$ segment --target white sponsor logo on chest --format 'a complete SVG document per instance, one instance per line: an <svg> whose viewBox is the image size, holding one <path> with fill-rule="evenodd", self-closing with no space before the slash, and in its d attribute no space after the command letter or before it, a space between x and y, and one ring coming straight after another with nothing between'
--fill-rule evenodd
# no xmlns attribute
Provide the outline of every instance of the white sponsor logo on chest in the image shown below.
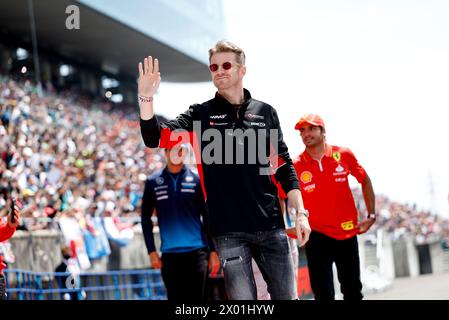
<svg viewBox="0 0 449 320"><path fill-rule="evenodd" d="M335 170L333 174L335 176L342 175L346 175L347 173L347 172L344 167L341 166L341 164L337 164L339 165L335 168Z"/></svg>
<svg viewBox="0 0 449 320"><path fill-rule="evenodd" d="M227 114L223 114L221 115L212 115L208 118L213 119L222 119L226 118Z"/></svg>

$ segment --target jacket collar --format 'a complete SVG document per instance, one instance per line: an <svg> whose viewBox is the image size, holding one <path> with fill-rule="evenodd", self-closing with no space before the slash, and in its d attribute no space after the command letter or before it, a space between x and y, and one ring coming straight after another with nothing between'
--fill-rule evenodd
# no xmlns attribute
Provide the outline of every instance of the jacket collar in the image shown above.
<svg viewBox="0 0 449 320"><path fill-rule="evenodd" d="M170 175L183 175L186 171L187 169L185 164L184 164L180 172L176 174L172 173L171 174L168 170L168 167L166 166L163 171L165 173L163 174Z"/></svg>
<svg viewBox="0 0 449 320"><path fill-rule="evenodd" d="M218 105L225 106L230 106L234 107L236 106L232 104L217 92L216 91L215 97L215 101L216 101ZM248 105L252 98L250 92L246 89L244 87L244 101L241 106Z"/></svg>
<svg viewBox="0 0 449 320"><path fill-rule="evenodd" d="M326 143L325 146L325 152L323 156L323 158L326 157L332 157L332 146ZM307 151L304 151L301 156L302 160L306 162L310 162L314 160L309 154Z"/></svg>

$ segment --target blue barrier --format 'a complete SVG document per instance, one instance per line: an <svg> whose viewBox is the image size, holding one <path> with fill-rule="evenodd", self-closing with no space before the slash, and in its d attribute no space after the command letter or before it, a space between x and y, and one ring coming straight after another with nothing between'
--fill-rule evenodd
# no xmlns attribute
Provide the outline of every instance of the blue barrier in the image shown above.
<svg viewBox="0 0 449 320"><path fill-rule="evenodd" d="M101 272L90 272L82 273L74 277L69 273L57 272L35 272L23 270L11 269L5 269L7 300L60 300L64 299L79 300L162 300L167 299L166 294L166 290L161 277L160 270L128 270Z"/></svg>

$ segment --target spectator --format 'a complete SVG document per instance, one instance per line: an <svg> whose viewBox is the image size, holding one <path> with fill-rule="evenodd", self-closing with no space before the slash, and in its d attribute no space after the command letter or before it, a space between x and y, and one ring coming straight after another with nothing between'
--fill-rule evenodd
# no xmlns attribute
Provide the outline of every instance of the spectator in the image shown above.
<svg viewBox="0 0 449 320"><path fill-rule="evenodd" d="M85 293L80 290L80 274L81 270L76 259L72 258L73 255L71 246L62 246L61 250L62 260L60 264L56 267L55 272L58 274L54 276L61 291L61 300L81 300L85 297Z"/></svg>
<svg viewBox="0 0 449 320"><path fill-rule="evenodd" d="M142 227L152 268L161 269L163 280L167 290L168 301L206 301L205 291L208 274L208 263L218 271L219 265L218 257L213 247L211 239L207 240L207 227L202 224L207 224L206 207L198 175L184 165L184 160L187 151L186 147L176 147L166 149L167 167L163 170L152 175L146 182L142 206ZM156 211L161 239L161 258L156 250L153 237L153 226L151 218L154 209Z"/></svg>
<svg viewBox="0 0 449 320"><path fill-rule="evenodd" d="M20 211L21 207L21 203L17 201L14 205L14 213L8 212L7 217L7 221L5 225L1 220L0 223L0 242L4 241L10 238L14 233L17 227L20 223L20 218L21 214ZM3 269L7 266L3 263L1 254L0 256L0 300L6 299L6 288L5 279L3 273ZM7 205L10 206L12 201L10 198Z"/></svg>
<svg viewBox="0 0 449 320"><path fill-rule="evenodd" d="M299 132L306 149L294 161L294 165L301 182L301 189L306 207L310 212L310 220L312 231L309 241L306 245L306 254L311 285L316 300L335 300L335 294L332 268L335 263L344 300L359 300L363 299L360 275L360 264L358 248L357 235L364 233L373 225L376 219L375 208L375 197L370 178L349 149L327 144L325 125L321 117L315 114L306 114L300 118L295 127ZM348 180L348 175L353 175L361 185L366 207L369 215L358 221L358 213L353 200Z"/></svg>

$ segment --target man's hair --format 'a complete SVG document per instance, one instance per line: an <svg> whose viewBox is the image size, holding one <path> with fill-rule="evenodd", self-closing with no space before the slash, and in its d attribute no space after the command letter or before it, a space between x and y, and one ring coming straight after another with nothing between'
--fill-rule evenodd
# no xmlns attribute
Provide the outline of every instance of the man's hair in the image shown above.
<svg viewBox="0 0 449 320"><path fill-rule="evenodd" d="M241 65L245 65L245 54L243 50L236 45L228 41L220 40L222 41L217 42L213 48L209 49L209 62L215 53L226 52L231 52L235 53L236 57L236 62Z"/></svg>
<svg viewBox="0 0 449 320"><path fill-rule="evenodd" d="M72 254L72 248L68 245L62 245L61 248L61 254L64 255L66 254L71 256Z"/></svg>

